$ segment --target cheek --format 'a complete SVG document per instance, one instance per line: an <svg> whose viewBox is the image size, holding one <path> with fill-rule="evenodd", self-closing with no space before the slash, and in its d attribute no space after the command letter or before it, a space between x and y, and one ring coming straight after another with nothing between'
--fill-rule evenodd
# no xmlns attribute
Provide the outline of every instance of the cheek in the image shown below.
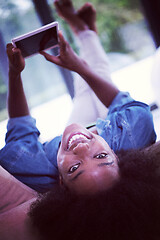
<svg viewBox="0 0 160 240"><path fill-rule="evenodd" d="M112 187L119 179L119 173L118 169L108 169L108 171L106 170L99 170L101 171L96 170L91 172L84 176L75 183L69 186L68 187L78 193L86 193L93 194L97 192L104 191Z"/></svg>
<svg viewBox="0 0 160 240"><path fill-rule="evenodd" d="M99 185L103 185L104 189L107 189L113 186L119 179L119 168L115 167L116 168L111 168L104 174L103 175L103 179L100 179L99 181Z"/></svg>
<svg viewBox="0 0 160 240"><path fill-rule="evenodd" d="M111 170L110 168L110 170L100 175L99 174L95 174L94 181L94 186L93 191L95 188L95 192L98 191L104 191L109 189L113 187L115 183L119 180L119 171L117 169L113 169Z"/></svg>
<svg viewBox="0 0 160 240"><path fill-rule="evenodd" d="M65 154L61 154L61 152L57 157L57 163L59 174L60 174L64 177L62 178L65 178L65 176L68 170L71 165L72 161L72 157Z"/></svg>
<svg viewBox="0 0 160 240"><path fill-rule="evenodd" d="M60 149L57 155L57 164L59 172L61 172L61 169L63 169L64 162L63 153L62 155L61 151Z"/></svg>
<svg viewBox="0 0 160 240"><path fill-rule="evenodd" d="M64 163L65 161L65 155L62 147L61 145L58 151L57 158L57 163L59 169Z"/></svg>
<svg viewBox="0 0 160 240"><path fill-rule="evenodd" d="M57 157L57 162L59 162L59 160L61 157L62 148L61 150L62 146L61 144L58 150Z"/></svg>

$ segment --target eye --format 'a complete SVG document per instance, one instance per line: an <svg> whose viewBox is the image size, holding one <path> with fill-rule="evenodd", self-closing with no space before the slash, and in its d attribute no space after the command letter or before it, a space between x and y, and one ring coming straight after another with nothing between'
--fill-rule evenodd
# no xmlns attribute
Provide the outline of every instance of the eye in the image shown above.
<svg viewBox="0 0 160 240"><path fill-rule="evenodd" d="M101 153L97 155L94 157L97 159L102 159L107 157L109 155L106 153Z"/></svg>
<svg viewBox="0 0 160 240"><path fill-rule="evenodd" d="M78 168L80 164L80 163L73 165L69 170L68 172L71 173L75 172Z"/></svg>

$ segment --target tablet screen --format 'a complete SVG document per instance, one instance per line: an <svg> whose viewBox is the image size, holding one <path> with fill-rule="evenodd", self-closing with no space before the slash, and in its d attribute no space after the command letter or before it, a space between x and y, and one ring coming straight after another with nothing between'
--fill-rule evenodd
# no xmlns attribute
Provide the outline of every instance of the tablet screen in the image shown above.
<svg viewBox="0 0 160 240"><path fill-rule="evenodd" d="M46 30L35 34L26 38L16 41L15 40L16 47L20 49L24 58L39 52L39 51L51 48L58 44L57 30L56 26L53 27Z"/></svg>

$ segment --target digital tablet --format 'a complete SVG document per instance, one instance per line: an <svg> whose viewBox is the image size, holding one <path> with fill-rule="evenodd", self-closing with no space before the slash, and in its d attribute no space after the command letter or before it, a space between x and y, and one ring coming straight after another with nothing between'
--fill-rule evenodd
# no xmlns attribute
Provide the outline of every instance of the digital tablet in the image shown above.
<svg viewBox="0 0 160 240"><path fill-rule="evenodd" d="M36 54L40 51L43 50L47 50L53 48L58 47L58 22L53 22L51 23L46 25L39 28L35 30L25 34L12 39L13 46L19 48L21 51L23 57L26 58Z"/></svg>

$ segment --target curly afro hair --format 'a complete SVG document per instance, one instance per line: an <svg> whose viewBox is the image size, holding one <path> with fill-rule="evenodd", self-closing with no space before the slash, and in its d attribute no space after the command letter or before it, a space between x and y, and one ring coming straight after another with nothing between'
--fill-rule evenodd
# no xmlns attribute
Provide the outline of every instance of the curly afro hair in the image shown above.
<svg viewBox="0 0 160 240"><path fill-rule="evenodd" d="M110 189L92 196L77 196L70 192L66 189L58 186L51 191L39 197L37 201L32 205L29 215L33 225L39 231L40 239L47 240L51 239L58 240L66 239L81 240L156 240L160 239L160 177L156 174L156 168L154 159L151 159L141 151L129 151L127 152L122 152L118 154L119 160L120 176L120 180Z"/></svg>

